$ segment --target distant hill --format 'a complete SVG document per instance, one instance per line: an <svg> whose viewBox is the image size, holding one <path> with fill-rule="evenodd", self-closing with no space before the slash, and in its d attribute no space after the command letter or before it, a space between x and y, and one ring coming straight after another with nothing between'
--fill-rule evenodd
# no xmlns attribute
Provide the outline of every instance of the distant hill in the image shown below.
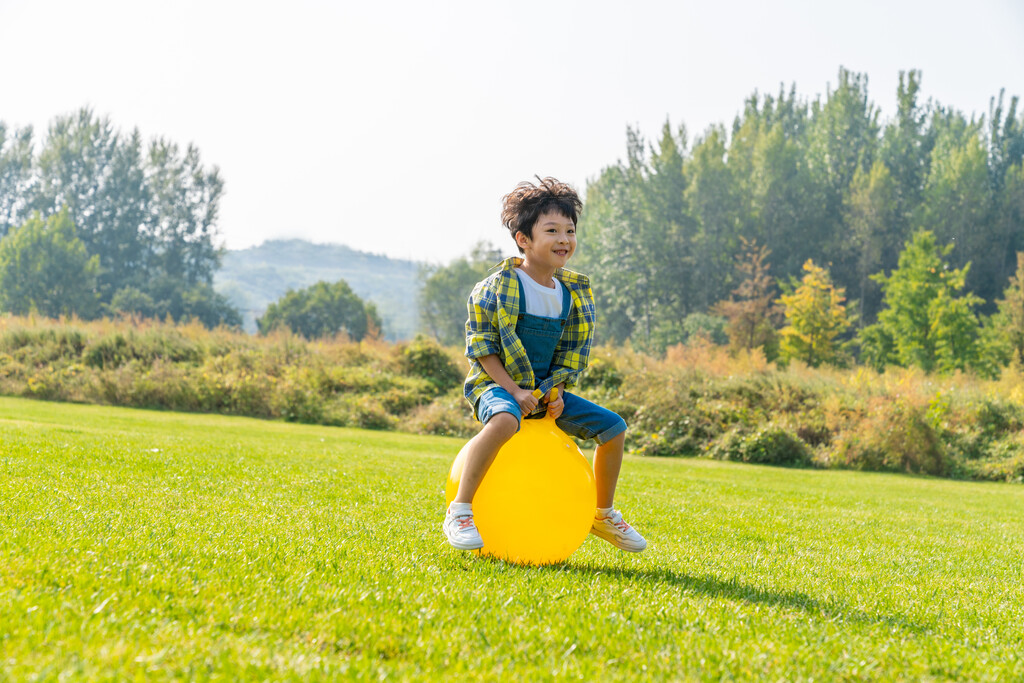
<svg viewBox="0 0 1024 683"><path fill-rule="evenodd" d="M226 251L221 268L215 275L213 287L242 312L245 330L256 332L255 320L262 315L269 304L277 300L289 289L301 289L322 280L332 282L343 278L358 296L375 304L383 322L385 337L390 340L412 339L418 328L418 312L416 300L418 263L359 251L341 245L317 244L302 240L272 240L251 248Z"/></svg>

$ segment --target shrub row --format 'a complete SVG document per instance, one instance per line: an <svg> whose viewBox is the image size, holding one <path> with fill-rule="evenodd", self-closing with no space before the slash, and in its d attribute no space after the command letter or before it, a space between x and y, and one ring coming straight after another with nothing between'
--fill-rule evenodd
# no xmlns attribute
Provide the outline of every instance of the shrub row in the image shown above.
<svg viewBox="0 0 1024 683"><path fill-rule="evenodd" d="M464 362L453 352L422 338L398 345L375 342L352 342L343 338L309 342L283 331L259 338L225 330L208 331L200 326L151 323L56 321L0 317L0 393L41 399L199 412L214 412L311 423L393 430L414 423L421 432L468 435L475 431L467 410L437 410L461 395Z"/></svg>
<svg viewBox="0 0 1024 683"><path fill-rule="evenodd" d="M851 370L811 369L796 363L785 369L775 367L758 354L730 357L725 349L700 343L694 346L671 348L664 359L655 359L624 349L599 349L583 386L592 399L618 410L631 426L626 445L633 451L648 455L696 455L754 463L901 472L941 476L1023 482L1024 476L1024 372L1017 366L1008 367L999 381L986 381L960 374L946 377L930 376L913 369L891 368L882 374L861 368Z"/></svg>
<svg viewBox="0 0 1024 683"><path fill-rule="evenodd" d="M700 456L762 464L888 471L1004 481L1024 481L1024 370L1011 365L999 381L984 381L964 375L937 377L895 367L881 374L863 368L850 370L811 369L795 363L779 369L757 352L731 357L723 348L702 342L669 349L664 358L655 358L624 348L598 347L579 390L583 395L620 413L628 421L627 448L648 456ZM459 349L445 349L424 338L401 344L335 339L310 342L284 332L262 337L194 326L153 323L54 321L0 316L0 393L43 399L232 414L305 422L469 437L477 429L460 389L466 365Z"/></svg>

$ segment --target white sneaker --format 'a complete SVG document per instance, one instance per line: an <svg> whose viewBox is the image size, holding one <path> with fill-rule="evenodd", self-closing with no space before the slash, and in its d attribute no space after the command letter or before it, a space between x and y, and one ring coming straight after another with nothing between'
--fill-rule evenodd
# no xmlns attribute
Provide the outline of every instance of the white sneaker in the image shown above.
<svg viewBox="0 0 1024 683"><path fill-rule="evenodd" d="M450 545L460 550L473 550L482 548L484 544L480 535L475 526L472 513L466 514L453 515L449 508L442 527Z"/></svg>
<svg viewBox="0 0 1024 683"><path fill-rule="evenodd" d="M608 517L594 519L590 533L603 539L620 549L631 552L640 552L646 548L647 542L636 530L623 520L622 514L617 510L613 509Z"/></svg>

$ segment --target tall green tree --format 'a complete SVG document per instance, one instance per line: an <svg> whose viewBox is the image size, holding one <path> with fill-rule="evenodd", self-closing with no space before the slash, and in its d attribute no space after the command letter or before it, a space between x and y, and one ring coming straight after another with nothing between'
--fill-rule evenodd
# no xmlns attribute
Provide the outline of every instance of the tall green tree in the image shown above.
<svg viewBox="0 0 1024 683"><path fill-rule="evenodd" d="M992 233L995 237L995 243L989 247L1003 257L1001 261L993 260L993 267L1001 267L1000 272L993 274L994 283L1004 283L1017 266L1013 255L1024 249L1024 112L1018 113L1019 98L1015 96L1011 98L1008 110L1003 109L1003 90L997 99L993 98L990 104L989 127L989 173L992 203L990 220L993 224Z"/></svg>
<svg viewBox="0 0 1024 683"><path fill-rule="evenodd" d="M33 158L32 153L32 129L28 127L17 130L9 130L5 123L0 120L0 239L11 229L25 221L29 209L28 202L32 187Z"/></svg>
<svg viewBox="0 0 1024 683"><path fill-rule="evenodd" d="M601 333L619 341L629 338L640 347L651 349L658 345L682 341L684 334L678 324L695 305L694 289L690 286L695 258L693 249L696 225L687 205L686 191L687 181L684 160L687 142L685 128L674 129L666 122L657 146L648 147L642 136L630 128L627 133L627 160L604 170L598 180L588 187L586 202L578 233L580 245L574 267L584 270L600 283L597 293Z"/></svg>
<svg viewBox="0 0 1024 683"><path fill-rule="evenodd" d="M84 318L92 318L98 311L97 276L99 268L98 257L88 255L84 244L76 235L75 228L66 210L45 219L36 214L21 226L10 231L0 242L0 308L11 313L24 315L33 312L50 317L74 314Z"/></svg>
<svg viewBox="0 0 1024 683"><path fill-rule="evenodd" d="M686 165L690 181L686 190L686 198L696 224L693 249L694 259L691 280L694 291L693 298L695 311L706 311L716 302L728 296L733 269L731 256L736 250L741 229L739 189L734 179L733 169L727 162L728 148L726 131L721 126L712 126L695 144L692 155Z"/></svg>
<svg viewBox="0 0 1024 683"><path fill-rule="evenodd" d="M120 141L110 119L96 117L90 109L82 109L72 115L56 117L50 125L37 161L38 185L33 201L34 208L46 215L67 210L87 251L98 257L102 269L99 280L101 298L106 302L118 285L117 276L120 266L111 250L121 247L126 236L113 223L119 198L112 190L110 181ZM137 227L130 233L132 239L137 239Z"/></svg>
<svg viewBox="0 0 1024 683"><path fill-rule="evenodd" d="M354 340L361 340L369 334L376 334L380 330L381 322L373 304L366 304L355 294L343 279L333 283L321 281L301 290L290 290L280 299L269 306L263 316L256 321L261 334L266 334L279 327L284 327L308 339L312 339L344 333Z"/></svg>
<svg viewBox="0 0 1024 683"><path fill-rule="evenodd" d="M954 245L939 246L934 235L928 231L920 231L908 242L900 255L897 268L888 276L881 273L875 275L883 290L885 307L879 314L877 323L862 330L861 341L865 351L865 359L879 366L889 363L919 367L927 371L950 372L957 369L986 370L985 350L980 339L980 322L975 312L981 298L963 291L970 264L961 269L950 268L947 258Z"/></svg>
<svg viewBox="0 0 1024 683"><path fill-rule="evenodd" d="M780 330L780 356L785 360L798 359L815 368L822 363L835 363L840 359L841 351L838 339L851 325L850 317L845 305L844 289L835 287L827 270L808 260L803 267L805 274L799 283L791 287L791 291L781 296L778 301L782 306L787 325Z"/></svg>
<svg viewBox="0 0 1024 683"><path fill-rule="evenodd" d="M856 280L852 281L860 301L861 321L869 323L874 321L881 304L881 290L871 275L885 268L889 262L889 254L898 254L901 241L896 241L899 209L898 188L887 166L877 159L869 171L857 168L844 201L844 218L848 232L848 240L837 249L844 260L855 265ZM896 265L894 259L889 269Z"/></svg>
<svg viewBox="0 0 1024 683"><path fill-rule="evenodd" d="M579 219L577 252L571 267L583 271L600 284L595 290L599 330L603 339L620 343L630 338L637 324L635 317L637 297L634 283L629 282L622 269L616 267L617 244L630 232L630 224L623 206L627 202L630 181L626 177L621 164L604 169L596 180L588 185L583 213ZM636 251L630 250L630 256L635 256Z"/></svg>
<svg viewBox="0 0 1024 683"><path fill-rule="evenodd" d="M773 266L781 272L796 273L807 258L816 257L815 248L821 241L818 235L827 217L822 210L815 209L824 202L807 163L807 106L796 99L795 88L787 95L782 89L777 97L749 97L742 117L734 123L733 135L728 154L728 162L739 193L738 202L740 224L744 236L772 246Z"/></svg>
<svg viewBox="0 0 1024 683"><path fill-rule="evenodd" d="M165 298L167 289L177 289L180 293L211 284L213 274L219 264L220 253L215 244L217 218L223 183L216 168L203 167L198 150L191 145L183 151L175 144L160 138L145 146L137 130L126 136L118 132L108 118L97 116L88 107L70 115L57 117L50 126L36 162L36 185L31 204L45 215L66 207L88 252L100 260L99 291L103 304L110 304L121 289L144 292L155 301Z"/></svg>
<svg viewBox="0 0 1024 683"><path fill-rule="evenodd" d="M984 299L994 299L1000 294L1004 282L1002 262L1006 258L1002 249L992 249L997 244L1005 247L1006 241L995 234L994 225L988 220L992 203L989 182L988 156L980 122L967 121L957 114L940 118L939 129L920 210L921 224L927 227L941 243L955 244L957 248L951 263L961 268L971 261L976 267L968 277L969 287Z"/></svg>
<svg viewBox="0 0 1024 683"><path fill-rule="evenodd" d="M867 76L840 68L836 88L828 92L824 101L813 102L808 132L808 144L806 161L818 201L822 210L816 243L818 254L813 254L821 263L831 263L831 273L838 284L849 289L857 281L859 255L846 249L849 230L845 223L843 208L850 186L858 171L867 172L872 166L877 153L879 133L879 110L869 98ZM789 275L793 270L786 270L779 275Z"/></svg>
<svg viewBox="0 0 1024 683"><path fill-rule="evenodd" d="M483 242L476 244L468 256L459 258L444 266L423 266L419 272L420 287L418 297L420 323L429 335L444 345L459 345L465 341L465 325L467 318L467 301L474 285L485 277L490 269L501 260L501 251Z"/></svg>
<svg viewBox="0 0 1024 683"><path fill-rule="evenodd" d="M198 149L190 144L183 152L176 143L161 138L153 141L148 150L146 169L151 197L150 212L154 217L147 226L152 238L150 249L150 270L190 286L199 283L211 283L213 275L220 262L220 252L214 243L220 198L223 192L223 182L216 168L208 169L203 166Z"/></svg>
<svg viewBox="0 0 1024 683"><path fill-rule="evenodd" d="M880 141L879 158L885 165L892 179L895 205L891 223L888 227L893 245L900 245L911 237L916 214L920 206L923 188L930 171L931 154L935 141L935 135L929 121L932 110L930 102L923 105L919 102L922 75L920 71L912 70L907 72L901 71L896 96L897 113L893 120L886 124ZM895 268L899 249L892 249L889 260L883 260L882 267L888 270Z"/></svg>
<svg viewBox="0 0 1024 683"><path fill-rule="evenodd" d="M1024 365L1024 252L1017 252L1017 268L1001 298L998 302L998 313L994 318L995 326L1009 352L1009 356L1019 364Z"/></svg>

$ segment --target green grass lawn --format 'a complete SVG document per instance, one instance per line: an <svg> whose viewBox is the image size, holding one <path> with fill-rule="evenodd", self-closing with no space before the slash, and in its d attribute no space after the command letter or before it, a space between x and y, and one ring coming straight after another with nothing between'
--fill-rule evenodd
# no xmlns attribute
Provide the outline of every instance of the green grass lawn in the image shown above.
<svg viewBox="0 0 1024 683"><path fill-rule="evenodd" d="M622 553L592 536L565 565L533 569L475 557L449 548L440 532L445 474L462 441L442 438L0 398L0 680L63 679L426 679L443 677L492 679L585 678L589 679L954 680L1024 680L1024 487L864 473L775 469L704 460L626 458L617 503L651 543L642 555Z"/></svg>

